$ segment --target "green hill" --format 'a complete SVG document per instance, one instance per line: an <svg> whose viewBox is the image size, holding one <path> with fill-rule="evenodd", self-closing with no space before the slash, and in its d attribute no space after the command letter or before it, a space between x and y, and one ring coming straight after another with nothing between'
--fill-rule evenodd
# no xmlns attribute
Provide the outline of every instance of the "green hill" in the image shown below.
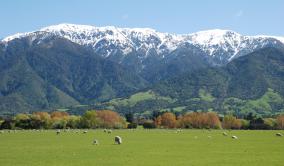
<svg viewBox="0 0 284 166"><path fill-rule="evenodd" d="M213 110L222 113L233 113L242 116L250 112L265 115L272 114L276 114L282 111L283 113L284 105L284 51L280 49L270 48L265 48L234 60L225 66L223 67L212 67L192 72L162 81L156 84L150 88L152 93L159 96L159 98L150 97L134 102L128 102L130 99L119 99L120 102L124 101L124 104L117 104L112 102L108 103L108 106L114 106L113 108L122 112L128 111L139 112L162 110L197 111L209 111ZM166 100L160 100L164 97L171 98L170 102ZM145 94L141 92L133 96L140 94Z"/></svg>

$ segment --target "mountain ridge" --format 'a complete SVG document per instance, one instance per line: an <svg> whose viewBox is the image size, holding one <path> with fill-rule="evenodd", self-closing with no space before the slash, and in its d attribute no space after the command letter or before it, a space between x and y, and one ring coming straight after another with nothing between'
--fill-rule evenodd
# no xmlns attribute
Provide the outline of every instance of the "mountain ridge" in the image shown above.
<svg viewBox="0 0 284 166"><path fill-rule="evenodd" d="M225 30L217 29L195 32L197 33L181 34L162 33L150 28L118 28L113 26L99 27L86 25L66 24L59 24L41 28L40 30L36 31L13 35L5 38L1 41L7 44L11 40L28 36L36 37L36 33L41 33L48 32L65 38L75 43L93 48L96 53L106 58L113 56L120 50L124 57L120 60L120 64L123 58L129 54L134 52L138 52L142 55L138 58L143 62L149 56L151 51L154 50L159 58L164 58L180 46L186 43L191 44L199 48L210 56L215 59L217 64L224 64L238 57L251 52L256 49L262 48L268 45L276 45L284 42L284 37L267 36L263 35L251 36L246 36L230 30Z"/></svg>

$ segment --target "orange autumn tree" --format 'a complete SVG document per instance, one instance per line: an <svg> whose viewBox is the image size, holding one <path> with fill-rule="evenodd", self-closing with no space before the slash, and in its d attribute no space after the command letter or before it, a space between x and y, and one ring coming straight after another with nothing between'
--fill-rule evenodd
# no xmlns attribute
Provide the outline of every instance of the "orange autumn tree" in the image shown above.
<svg viewBox="0 0 284 166"><path fill-rule="evenodd" d="M55 111L50 114L52 122L52 128L66 128L67 123L69 118L69 114L67 112Z"/></svg>
<svg viewBox="0 0 284 166"><path fill-rule="evenodd" d="M202 128L202 126L203 120L201 115L203 114L196 112L191 112L193 113L188 113L183 116L180 120L181 120L181 123L179 124L183 125L180 127L191 128Z"/></svg>
<svg viewBox="0 0 284 166"><path fill-rule="evenodd" d="M221 123L218 116L215 112L208 112L206 115L206 121L209 128L213 128L217 129L221 128Z"/></svg>
<svg viewBox="0 0 284 166"><path fill-rule="evenodd" d="M97 113L98 125L99 127L108 128L125 128L126 126L126 121L116 112L108 110L103 110L95 112Z"/></svg>
<svg viewBox="0 0 284 166"><path fill-rule="evenodd" d="M68 117L70 115L66 112L59 111L56 111L52 112L50 116L51 116L52 119L56 118L60 118L59 119Z"/></svg>
<svg viewBox="0 0 284 166"><path fill-rule="evenodd" d="M176 117L173 113L167 112L165 114L164 112L161 116L161 126L165 127L166 128L175 128L176 126Z"/></svg>
<svg viewBox="0 0 284 166"><path fill-rule="evenodd" d="M186 113L183 117L181 117L179 121L180 127L185 128L216 128L216 129L221 127L221 123L217 114L212 112L204 113L196 112Z"/></svg>
<svg viewBox="0 0 284 166"><path fill-rule="evenodd" d="M46 128L50 128L52 125L51 117L49 113L45 112L34 112L33 115L33 117L35 117L39 120L41 121L43 127Z"/></svg>
<svg viewBox="0 0 284 166"><path fill-rule="evenodd" d="M39 116L40 119L43 120L50 120L51 117L49 113L45 112L35 112L32 114Z"/></svg>

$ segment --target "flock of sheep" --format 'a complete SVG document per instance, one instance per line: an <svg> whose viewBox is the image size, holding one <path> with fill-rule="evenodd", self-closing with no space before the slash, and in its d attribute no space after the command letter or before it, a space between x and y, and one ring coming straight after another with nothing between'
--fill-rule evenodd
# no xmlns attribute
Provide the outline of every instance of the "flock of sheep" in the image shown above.
<svg viewBox="0 0 284 166"><path fill-rule="evenodd" d="M118 145L122 144L122 138L119 136L115 136L114 138L115 144L119 144ZM95 145L99 145L99 141L96 139L94 139L93 144Z"/></svg>
<svg viewBox="0 0 284 166"><path fill-rule="evenodd" d="M115 136L114 139L114 143L119 145L122 144L122 138L119 136ZM108 129L104 129L103 132L106 133L111 134L112 132L112 130ZM94 139L93 142L94 145L99 145L99 141L96 139ZM281 133L276 133L275 135L278 137L283 137L283 134ZM232 135L231 138L233 139L237 139L239 138L235 135ZM175 133L181 133L182 131L181 129L177 129ZM228 136L228 133L227 132L223 132L222 135L224 136ZM56 130L56 134L59 135L61 132L61 130ZM85 134L88 133L88 130L85 130L81 133ZM5 132L2 130L1 129L0 134L2 134ZM6 131L9 133L12 131L10 130ZM77 131L75 131L73 132L79 133L78 129ZM196 136L193 138L197 139L198 137ZM41 130L34 130L39 132ZM64 130L64 132L66 132L69 130ZM208 137L209 138L211 138L210 134ZM16 132L15 130L14 132Z"/></svg>
<svg viewBox="0 0 284 166"><path fill-rule="evenodd" d="M115 144L119 144L118 145L122 144L122 138L119 136L115 136L114 139ZM108 129L104 129L103 132L106 133L111 134L112 132L112 130ZM94 145L99 145L99 141L96 139L94 139L93 142ZM279 133L274 134L279 137L283 137L283 134ZM178 129L174 132L176 133L180 133L183 131L180 129ZM239 138L235 135L232 135L231 138L233 139L237 139ZM222 135L224 136L228 136L228 133L227 132L223 132ZM56 133L59 134L60 134L60 130L57 130ZM85 135L88 131L86 130L82 132L84 133ZM206 137L211 138L213 137L209 135L209 136ZM198 137L196 136L193 138L197 139Z"/></svg>
<svg viewBox="0 0 284 166"><path fill-rule="evenodd" d="M119 136L115 136L114 139L115 144L119 144L118 145L122 144L122 138ZM99 145L99 141L96 139L94 139L93 142L94 145ZM104 132L110 134L112 133L112 130L110 130L104 129ZM61 130L56 130L56 134L59 135L61 132ZM85 134L89 131L85 130L84 129L83 134ZM76 132L78 132L77 130Z"/></svg>

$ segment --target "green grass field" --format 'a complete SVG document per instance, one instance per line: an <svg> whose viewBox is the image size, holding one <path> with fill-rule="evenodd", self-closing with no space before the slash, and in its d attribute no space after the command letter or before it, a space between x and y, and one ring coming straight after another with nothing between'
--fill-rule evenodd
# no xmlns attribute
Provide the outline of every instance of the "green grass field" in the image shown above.
<svg viewBox="0 0 284 166"><path fill-rule="evenodd" d="M75 165L114 166L177 166L181 165L186 166L284 166L284 137L276 137L275 133L284 131L228 131L229 136L223 136L221 130L215 130L211 131L205 130L184 130L180 133L176 133L176 130L147 130L139 129L137 130L115 130L110 134L105 133L101 130L89 130L87 134L71 132L63 132L59 135L56 135L55 131L45 131L41 132L31 131L27 131L7 132L0 134L0 166L7 166L71 166ZM123 140L123 144L119 145L114 145L114 136L120 135ZM99 145L93 145L92 142L95 138L99 141ZM235 140L230 137L232 135L236 135L239 139Z"/></svg>

